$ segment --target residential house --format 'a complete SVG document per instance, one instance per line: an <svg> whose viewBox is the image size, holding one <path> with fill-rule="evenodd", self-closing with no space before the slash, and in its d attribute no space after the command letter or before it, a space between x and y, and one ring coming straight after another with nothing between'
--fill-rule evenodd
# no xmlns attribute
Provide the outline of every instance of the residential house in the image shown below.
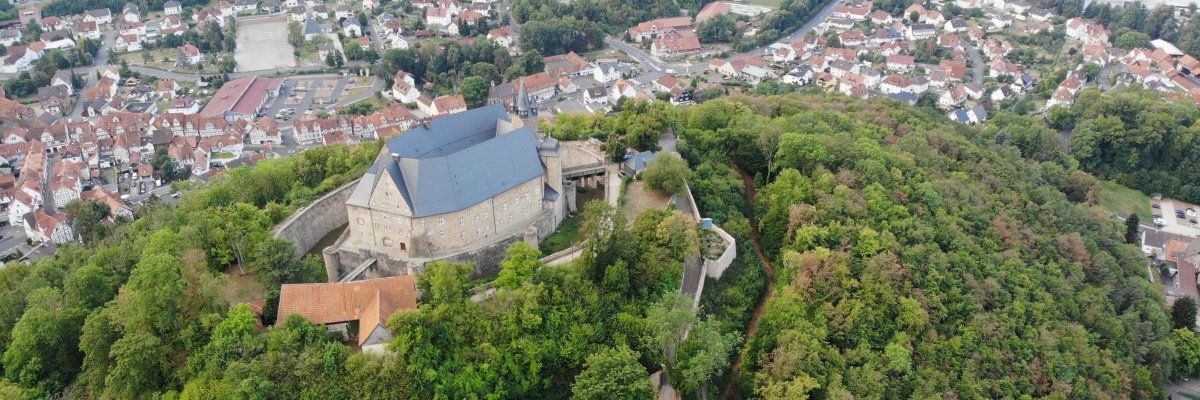
<svg viewBox="0 0 1200 400"><path fill-rule="evenodd" d="M601 86L595 86L584 91L584 95L583 97L585 102L591 104L603 104L608 102L608 94L605 88Z"/></svg>
<svg viewBox="0 0 1200 400"><path fill-rule="evenodd" d="M93 21L84 21L75 25L76 34L85 38L92 39L100 39L102 35L97 23Z"/></svg>
<svg viewBox="0 0 1200 400"><path fill-rule="evenodd" d="M257 12L258 8L258 0L236 0L233 6L234 13L252 13Z"/></svg>
<svg viewBox="0 0 1200 400"><path fill-rule="evenodd" d="M854 0L835 7L831 15L832 18L843 18L855 21L861 21L866 20L873 6L873 3L869 1Z"/></svg>
<svg viewBox="0 0 1200 400"><path fill-rule="evenodd" d="M417 294L416 279L411 274L391 277L339 283L285 284L280 289L277 323L282 325L291 314L298 314L314 324L326 325L331 331L349 332L347 326L352 323L357 324L357 345L364 353L383 354L387 345L394 337L384 323L394 314L417 310Z"/></svg>
<svg viewBox="0 0 1200 400"><path fill-rule="evenodd" d="M681 30L669 29L658 37L651 45L651 54L660 58L673 58L684 57L699 53L701 49L701 45L698 36L693 32L689 30Z"/></svg>
<svg viewBox="0 0 1200 400"><path fill-rule="evenodd" d="M630 28L626 32L627 36L634 42L642 42L646 40L655 38L669 30L689 30L693 27L691 18L685 17L672 17L670 18L662 18L644 22Z"/></svg>
<svg viewBox="0 0 1200 400"><path fill-rule="evenodd" d="M566 77L573 78L581 76L593 74L594 69L593 65L584 58L572 51L566 54L550 56L544 58L544 64L546 71L553 77Z"/></svg>
<svg viewBox="0 0 1200 400"><path fill-rule="evenodd" d="M915 60L913 56L907 55L901 55L897 54L886 57L886 68L891 71L906 72L911 71L915 64Z"/></svg>
<svg viewBox="0 0 1200 400"><path fill-rule="evenodd" d="M5 46L11 46L15 44L22 39L22 31L17 28L9 28L0 30L0 45Z"/></svg>
<svg viewBox="0 0 1200 400"><path fill-rule="evenodd" d="M127 2L124 6L122 12L122 20L126 22L139 22L141 18L139 6L136 4L131 2Z"/></svg>
<svg viewBox="0 0 1200 400"><path fill-rule="evenodd" d="M968 28L968 24L965 19L959 18L955 18L943 24L943 30L953 33L959 33L966 32Z"/></svg>
<svg viewBox="0 0 1200 400"><path fill-rule="evenodd" d="M133 209L121 199L119 195L102 189L98 188L81 192L81 199L88 200L96 200L108 206L110 211L111 219L119 218L134 219Z"/></svg>
<svg viewBox="0 0 1200 400"><path fill-rule="evenodd" d="M963 85L957 85L948 90L939 97L937 102L938 106L944 109L951 109L963 103L968 97L966 89Z"/></svg>
<svg viewBox="0 0 1200 400"><path fill-rule="evenodd" d="M767 65L764 59L760 56L756 54L751 54L733 58L727 61L715 59L710 63L710 69L714 69L726 78L737 78L742 77L743 71L747 66L754 66L765 69Z"/></svg>
<svg viewBox="0 0 1200 400"><path fill-rule="evenodd" d="M619 68L619 63L615 60L598 60L594 69L593 70L593 79L602 84L606 84L614 81L620 78L621 74Z"/></svg>
<svg viewBox="0 0 1200 400"><path fill-rule="evenodd" d="M1082 18L1076 17L1067 21L1066 26L1066 35L1071 38L1086 43L1108 42L1109 38L1109 32L1102 25L1085 20Z"/></svg>
<svg viewBox="0 0 1200 400"><path fill-rule="evenodd" d="M341 25L343 30L343 35L351 37L357 37L362 36L362 27L356 19L349 18L342 21Z"/></svg>
<svg viewBox="0 0 1200 400"><path fill-rule="evenodd" d="M401 103L415 103L421 95L420 91L416 87L415 82L411 74L404 71L397 71L393 78L393 83L390 94L392 98Z"/></svg>
<svg viewBox="0 0 1200 400"><path fill-rule="evenodd" d="M8 46L6 55L2 55L3 63L0 67L0 72L14 74L30 70L34 62L41 58L36 51L30 50L28 46Z"/></svg>
<svg viewBox="0 0 1200 400"><path fill-rule="evenodd" d="M68 243L75 239L74 233L68 221L65 213L58 213L50 215L40 210L33 213L28 213L25 218L26 224L26 236L34 241L45 242L50 242L58 244Z"/></svg>
<svg viewBox="0 0 1200 400"><path fill-rule="evenodd" d="M551 99L555 93L555 88L557 84L557 80L549 74L545 72L541 72L514 80L511 84L514 89L520 88L523 84L529 96L534 101L539 102Z"/></svg>
<svg viewBox="0 0 1200 400"><path fill-rule="evenodd" d="M199 103L190 97L184 96L173 99L168 108L167 113L190 115L199 113L200 108Z"/></svg>
<svg viewBox="0 0 1200 400"><path fill-rule="evenodd" d="M170 0L163 4L163 10L165 14L169 16L178 15L182 13L182 6L180 2L176 0Z"/></svg>
<svg viewBox="0 0 1200 400"><path fill-rule="evenodd" d="M865 44L867 39L862 33L856 30L850 30L838 34L839 40L843 46L850 47L856 47Z"/></svg>
<svg viewBox="0 0 1200 400"><path fill-rule="evenodd" d="M418 109L424 113L428 117L458 113L466 110L466 105L465 101L461 95L446 95L431 99L425 96L420 96L417 101ZM553 83L550 88L553 90Z"/></svg>
<svg viewBox="0 0 1200 400"><path fill-rule="evenodd" d="M934 25L930 24L919 23L908 26L907 33L908 40L921 40L934 37L937 33Z"/></svg>
<svg viewBox="0 0 1200 400"><path fill-rule="evenodd" d="M571 79L566 77L558 78L557 92L570 94L571 93L576 93L579 89L578 85L575 84Z"/></svg>
<svg viewBox="0 0 1200 400"><path fill-rule="evenodd" d="M815 72L812 67L805 65L800 65L790 71L781 78L782 83L803 86L810 84L815 77Z"/></svg>
<svg viewBox="0 0 1200 400"><path fill-rule="evenodd" d="M502 27L490 30L487 35L487 39L506 49L512 49L514 44L514 38L510 26L506 25Z"/></svg>
<svg viewBox="0 0 1200 400"><path fill-rule="evenodd" d="M198 65L203 63L205 59L204 54L195 46L189 43L179 47L179 53L180 55L179 62L184 65Z"/></svg>
<svg viewBox="0 0 1200 400"><path fill-rule="evenodd" d="M107 8L101 8L99 9L85 11L83 15L83 22L93 22L100 25L113 23L112 11Z"/></svg>
<svg viewBox="0 0 1200 400"><path fill-rule="evenodd" d="M70 92L68 87L57 85L39 87L37 95L39 104L47 113L58 114L71 105L70 98Z"/></svg>

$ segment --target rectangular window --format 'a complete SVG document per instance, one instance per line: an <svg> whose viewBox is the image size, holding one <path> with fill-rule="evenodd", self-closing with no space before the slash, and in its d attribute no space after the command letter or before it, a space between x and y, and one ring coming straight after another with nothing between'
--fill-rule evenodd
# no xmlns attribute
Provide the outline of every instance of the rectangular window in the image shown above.
<svg viewBox="0 0 1200 400"><path fill-rule="evenodd" d="M385 231L390 232L392 231L392 227L389 225L384 227Z"/></svg>
<svg viewBox="0 0 1200 400"><path fill-rule="evenodd" d="M390 216L388 215L384 215L383 218L384 221L388 221L390 220Z"/></svg>
<svg viewBox="0 0 1200 400"><path fill-rule="evenodd" d="M443 238L445 237L445 233L444 230L440 230L439 233L439 238Z"/></svg>
<svg viewBox="0 0 1200 400"><path fill-rule="evenodd" d="M445 221L444 222L444 218L439 217L437 221L438 225L444 225Z"/></svg>
<svg viewBox="0 0 1200 400"><path fill-rule="evenodd" d="M365 224L365 222L364 218L360 217L357 217L357 223L361 225Z"/></svg>
<svg viewBox="0 0 1200 400"><path fill-rule="evenodd" d="M465 219L461 217L460 216L459 221L460 226L461 226L465 224Z"/></svg>

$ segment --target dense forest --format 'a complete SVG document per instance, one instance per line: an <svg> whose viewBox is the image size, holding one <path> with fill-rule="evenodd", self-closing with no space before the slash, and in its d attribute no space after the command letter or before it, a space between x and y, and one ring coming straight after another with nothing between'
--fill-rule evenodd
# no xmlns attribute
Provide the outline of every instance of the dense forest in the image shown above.
<svg viewBox="0 0 1200 400"><path fill-rule="evenodd" d="M875 397L880 398L979 398L1058 397L1161 398L1165 381L1200 373L1200 339L1189 329L1175 329L1159 292L1146 280L1139 250L1122 242L1123 229L1086 208L1097 183L1085 170L1095 167L1058 150L1055 133L1034 119L1000 112L986 130L949 123L941 114L892 102L794 94L765 97L732 96L678 109L665 105L627 104L613 117L568 117L542 127L559 138L598 137L614 148L653 149L658 131L675 131L699 209L738 239L740 256L721 280L708 280L697 314L677 293L684 256L696 252L704 232L678 213L651 210L631 220L604 202L587 203L581 214L584 254L574 265L546 267L536 249L519 243L509 249L491 297L473 302L469 264L435 263L418 279L423 295L417 311L394 315L387 324L396 337L389 356L358 355L337 336L298 317L273 321L277 293L265 293L268 302L260 319L245 305L230 306L228 271L242 268L267 288L323 279L318 258L293 259L294 245L269 237L270 227L310 200L359 176L379 151L379 143L316 148L291 158L268 160L186 189L177 204L158 202L139 208L137 220L106 224L78 204L67 208L73 224L87 227L87 244L62 246L54 257L0 269L0 398L40 398L61 393L70 398L286 398L646 398L651 390L646 375L661 369L687 398L728 385L736 397L779 399ZM1140 104L1135 92L1110 98L1081 94L1079 122L1107 114L1185 113L1171 105ZM770 296L754 335L740 337L762 295ZM755 257L755 234L774 275ZM741 360L739 374L730 375L732 363Z"/></svg>
<svg viewBox="0 0 1200 400"><path fill-rule="evenodd" d="M1073 126L1071 133L1071 153L1079 162L1081 167L1101 177L1113 179L1122 184L1150 193L1157 193L1191 202L1200 202L1200 158L1196 157L1200 149L1200 112L1190 101L1163 101L1157 92L1138 88L1131 89L1105 95L1095 89L1088 89L1081 92L1070 110L1062 115L1061 126Z"/></svg>
<svg viewBox="0 0 1200 400"><path fill-rule="evenodd" d="M690 107L681 116L681 151L701 172L715 164L732 164L756 176L759 191L754 208L763 249L775 267L776 285L756 332L740 351L746 365L734 379L742 396L775 399L832 398L1016 398L1023 397L1162 398L1161 385L1175 372L1172 361L1193 351L1195 335L1190 329L1172 332L1161 294L1147 281L1139 250L1122 242L1119 228L1084 209L1070 193L1089 192L1094 180L1071 178L1080 173L1066 157L1043 153L1044 161L1021 158L1022 151L1038 154L1037 148L1045 131L1016 116L1009 118L1025 140L949 123L928 111L887 102L861 102L838 97L793 96L768 98L732 97Z"/></svg>

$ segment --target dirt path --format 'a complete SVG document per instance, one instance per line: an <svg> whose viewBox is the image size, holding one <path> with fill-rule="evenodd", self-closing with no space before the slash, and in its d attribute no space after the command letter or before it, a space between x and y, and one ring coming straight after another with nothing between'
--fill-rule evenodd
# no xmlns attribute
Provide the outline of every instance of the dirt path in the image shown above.
<svg viewBox="0 0 1200 400"><path fill-rule="evenodd" d="M772 297L774 290L774 269L762 251L759 241L757 223L754 207L756 196L753 177L739 167L737 170L743 181L746 195L747 211L751 226L750 237L756 255L764 267L767 285L765 292L753 312L747 328L743 336L747 341L755 334L766 303ZM732 398L736 379L740 374L744 360L743 353L740 353L731 370L730 380L726 384L721 393L720 399L727 400Z"/></svg>

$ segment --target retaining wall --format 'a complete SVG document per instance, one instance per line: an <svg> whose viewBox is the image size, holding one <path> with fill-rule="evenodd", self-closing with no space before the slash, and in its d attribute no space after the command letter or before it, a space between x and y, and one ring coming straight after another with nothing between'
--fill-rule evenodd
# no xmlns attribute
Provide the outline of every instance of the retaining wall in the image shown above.
<svg viewBox="0 0 1200 400"><path fill-rule="evenodd" d="M297 259L309 252L320 240L335 229L348 223L348 216L345 204L358 180L354 180L319 198L311 204L298 210L278 225L273 233L273 237L287 239L296 244L298 250L296 255Z"/></svg>

